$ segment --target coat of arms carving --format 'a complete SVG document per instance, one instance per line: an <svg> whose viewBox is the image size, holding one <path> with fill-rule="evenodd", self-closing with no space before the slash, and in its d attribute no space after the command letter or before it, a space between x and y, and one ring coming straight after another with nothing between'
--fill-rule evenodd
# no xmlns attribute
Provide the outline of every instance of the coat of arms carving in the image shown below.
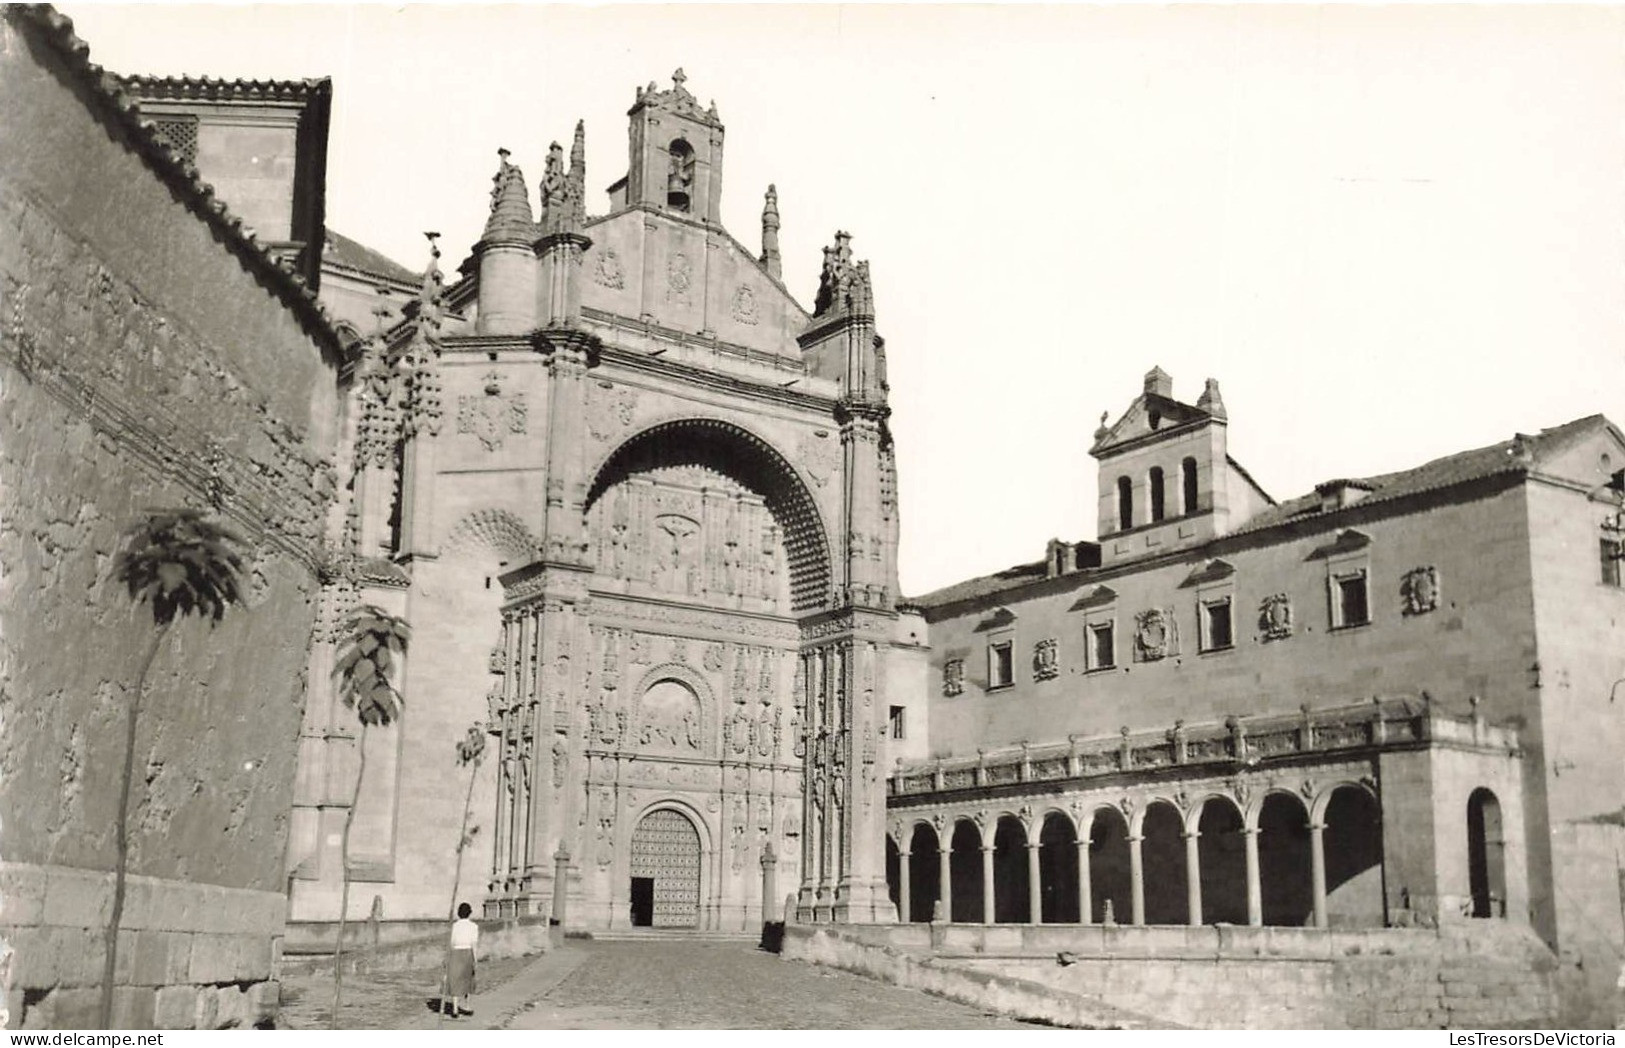
<svg viewBox="0 0 1625 1048"><path fill-rule="evenodd" d="M1285 639L1293 634L1293 622L1290 598L1283 592L1265 598L1260 604L1259 615L1259 627L1265 640Z"/></svg>
<svg viewBox="0 0 1625 1048"><path fill-rule="evenodd" d="M799 460L806 472L816 485L821 488L827 483L835 469L837 462L838 448L824 430L803 435L799 444Z"/></svg>
<svg viewBox="0 0 1625 1048"><path fill-rule="evenodd" d="M742 324L753 325L758 324L758 312L755 294L748 285L740 285L733 294L731 306L731 314L734 320Z"/></svg>
<svg viewBox="0 0 1625 1048"><path fill-rule="evenodd" d="M1138 661L1155 661L1178 652L1178 634L1173 618L1162 609L1154 608L1136 614L1135 650Z"/></svg>
<svg viewBox="0 0 1625 1048"><path fill-rule="evenodd" d="M528 407L524 393L503 394L499 376L494 371L485 377L483 394L460 395L458 410L458 432L477 436L488 452L500 448L507 434L525 434L528 423Z"/></svg>
<svg viewBox="0 0 1625 1048"><path fill-rule="evenodd" d="M598 257L593 269L593 280L600 285L613 289L622 289L625 285L624 268L614 248L606 248Z"/></svg>
<svg viewBox="0 0 1625 1048"><path fill-rule="evenodd" d="M1436 609L1439 603L1440 588L1437 568L1430 566L1413 568L1402 577L1401 590L1404 615L1409 616L1424 614Z"/></svg>

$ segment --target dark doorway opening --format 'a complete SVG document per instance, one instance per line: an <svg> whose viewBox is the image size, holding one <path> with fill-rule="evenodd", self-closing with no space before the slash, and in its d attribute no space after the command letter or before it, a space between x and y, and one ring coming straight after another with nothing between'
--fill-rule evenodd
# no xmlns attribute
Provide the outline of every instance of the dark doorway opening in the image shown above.
<svg viewBox="0 0 1625 1048"><path fill-rule="evenodd" d="M631 877L631 924L636 927L649 927L653 926L655 881L653 877Z"/></svg>

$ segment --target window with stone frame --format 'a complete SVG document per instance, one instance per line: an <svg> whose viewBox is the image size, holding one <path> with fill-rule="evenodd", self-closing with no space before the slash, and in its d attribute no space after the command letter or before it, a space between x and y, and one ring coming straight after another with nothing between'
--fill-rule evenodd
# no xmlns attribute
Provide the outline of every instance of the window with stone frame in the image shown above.
<svg viewBox="0 0 1625 1048"><path fill-rule="evenodd" d="M1332 620L1331 629L1342 629L1366 625L1371 623L1368 572L1365 567L1332 570L1330 579Z"/></svg>
<svg viewBox="0 0 1625 1048"><path fill-rule="evenodd" d="M1621 559L1625 559L1625 539L1609 537L1605 535L1599 541L1601 583L1614 587L1622 587Z"/></svg>
<svg viewBox="0 0 1625 1048"><path fill-rule="evenodd" d="M1206 652L1230 649L1234 646L1234 628L1232 598L1227 594L1222 596L1207 598L1200 601L1200 633L1201 651Z"/></svg>
<svg viewBox="0 0 1625 1048"><path fill-rule="evenodd" d="M1086 626L1087 640L1087 669L1091 671L1112 669L1116 667L1115 630L1115 619L1106 618L1100 621L1092 621Z"/></svg>
<svg viewBox="0 0 1625 1048"><path fill-rule="evenodd" d="M905 738L906 722L906 706L891 705L889 709L888 736L894 740L901 740Z"/></svg>
<svg viewBox="0 0 1625 1048"><path fill-rule="evenodd" d="M989 690L1007 687L1014 683L1013 662L1013 639L1007 634L999 639L990 639L988 646L988 686Z"/></svg>

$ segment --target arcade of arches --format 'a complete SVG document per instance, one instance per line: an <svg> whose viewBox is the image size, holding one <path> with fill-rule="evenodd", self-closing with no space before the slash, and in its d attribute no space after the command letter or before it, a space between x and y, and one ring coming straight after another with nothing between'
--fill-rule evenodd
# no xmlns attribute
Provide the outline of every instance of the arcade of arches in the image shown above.
<svg viewBox="0 0 1625 1048"><path fill-rule="evenodd" d="M971 923L1242 924L1285 926L1380 925L1385 923L1381 889L1382 841L1380 813L1375 795L1366 785L1341 783L1308 801L1296 793L1275 789L1245 807L1234 796L1209 795L1182 812L1173 799L1155 798L1141 810L1073 800L1071 810L939 814L903 824L888 837L888 881L902 921ZM939 913L937 899L951 900Z"/></svg>

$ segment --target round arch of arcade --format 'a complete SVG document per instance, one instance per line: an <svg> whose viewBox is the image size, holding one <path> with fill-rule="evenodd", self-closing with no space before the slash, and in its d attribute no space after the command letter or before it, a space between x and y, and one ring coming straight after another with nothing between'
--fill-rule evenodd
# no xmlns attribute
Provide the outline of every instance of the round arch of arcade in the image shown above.
<svg viewBox="0 0 1625 1048"><path fill-rule="evenodd" d="M810 490L789 460L769 440L734 422L716 418L686 416L657 422L637 432L616 446L587 474L591 479L583 506L585 513L612 484L648 468L678 465L720 466L730 475L762 496L768 509L783 530L791 584L791 607L798 612L817 610L828 604L832 577L831 548L822 514Z"/></svg>
<svg viewBox="0 0 1625 1048"><path fill-rule="evenodd" d="M1287 926L1382 925L1386 915L1381 883L1382 845L1380 806L1373 781L1341 776L1297 786L1152 792L1113 799L1099 796L1035 805L966 808L914 813L889 821L887 839L887 883L903 920L996 923L1246 924Z"/></svg>

